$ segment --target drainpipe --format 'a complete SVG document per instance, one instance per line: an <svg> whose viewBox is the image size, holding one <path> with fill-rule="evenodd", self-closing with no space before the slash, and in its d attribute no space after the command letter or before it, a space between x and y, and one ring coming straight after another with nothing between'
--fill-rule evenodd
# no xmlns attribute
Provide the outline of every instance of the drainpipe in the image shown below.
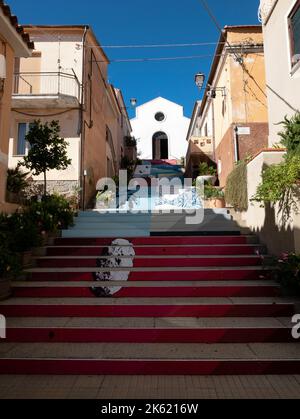
<svg viewBox="0 0 300 419"><path fill-rule="evenodd" d="M213 144L213 159L217 164L216 159L216 151L215 134L215 116L214 101L215 100L211 99L212 105L212 126L213 130L212 134L213 140L212 138Z"/></svg>
<svg viewBox="0 0 300 419"><path fill-rule="evenodd" d="M85 140L84 117L84 104L85 82L85 66L86 62L85 55L85 46L88 29L88 26L85 26L84 32L82 40L83 51L82 72L81 94L80 103L80 125L79 129L81 138L80 141L80 178L81 200L81 208L84 212L85 208L85 190L86 186L85 184L84 161L84 152Z"/></svg>
<svg viewBox="0 0 300 419"><path fill-rule="evenodd" d="M234 129L234 148L235 160L236 164L239 160L239 149L238 144L239 140L238 133L238 126L235 126Z"/></svg>

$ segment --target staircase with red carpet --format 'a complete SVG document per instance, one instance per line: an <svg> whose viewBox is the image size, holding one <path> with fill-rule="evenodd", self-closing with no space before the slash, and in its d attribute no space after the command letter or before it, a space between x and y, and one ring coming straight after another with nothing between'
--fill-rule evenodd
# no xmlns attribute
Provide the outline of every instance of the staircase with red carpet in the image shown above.
<svg viewBox="0 0 300 419"><path fill-rule="evenodd" d="M234 235L218 236L204 236L141 237L127 239L133 244L135 255L132 268L122 268L130 274L127 281L95 281L95 273L107 269L97 267L97 260L113 240L102 238L61 238L56 240L55 245L47 248L44 256L37 259L36 267L30 270L28 280L13 283L13 298L0 303L0 313L7 317L7 339L0 341L0 374L78 374L121 375L194 374L198 375L219 374L300 374L300 342L293 339L291 318L295 312L295 300L281 297L279 286L271 280L264 259L265 250L253 236ZM114 290L111 297L96 297L95 290L106 288ZM117 271L122 269L112 267L110 271Z"/></svg>

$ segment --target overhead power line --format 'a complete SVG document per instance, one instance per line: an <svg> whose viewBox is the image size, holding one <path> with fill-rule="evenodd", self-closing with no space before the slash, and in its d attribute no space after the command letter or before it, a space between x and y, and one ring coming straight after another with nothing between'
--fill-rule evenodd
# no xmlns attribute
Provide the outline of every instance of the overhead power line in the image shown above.
<svg viewBox="0 0 300 419"><path fill-rule="evenodd" d="M144 57L140 58L133 58L115 59L111 59L110 62L113 63L124 63L137 62L135 63L141 62L145 62L166 61L186 60L199 59L203 59L213 57L221 57L225 54L216 54L218 55L210 54L205 54L203 55L182 56L168 57L158 57L148 58ZM107 62L104 60L93 60L93 62L96 62L100 63ZM257 56L262 55L261 53L254 53L252 54Z"/></svg>
<svg viewBox="0 0 300 419"><path fill-rule="evenodd" d="M217 18L215 16L209 6L206 0L198 0L206 10L214 24L220 33L222 37L223 40L235 57L237 62L240 64L244 72L248 74L249 78L253 79L252 80L264 96L267 98L267 94L257 81L256 79L249 71L246 67L244 63L243 57L241 55L237 55L233 47L229 42L226 37L223 30L218 22Z"/></svg>
<svg viewBox="0 0 300 419"><path fill-rule="evenodd" d="M162 61L169 61L184 60L188 60L204 58L212 57L214 55L210 54L205 54L207 55L199 55L185 56L165 57L153 57L144 58L146 57L140 58L135 58L117 59L113 59L109 61L111 62L119 63L126 62L133 62Z"/></svg>
<svg viewBox="0 0 300 419"><path fill-rule="evenodd" d="M217 45L217 42L201 42L197 43L188 43L166 44L150 44L128 45L101 45L102 48L111 49L124 49L155 48L175 48L188 47L209 46L213 46ZM86 46L90 48L99 48L99 45L91 45L87 44Z"/></svg>
<svg viewBox="0 0 300 419"><path fill-rule="evenodd" d="M222 38L224 42L229 48L231 50L235 57L237 62L242 63L242 57L237 55L232 46L227 39L222 28L218 22L217 18L215 16L211 10L206 0L198 0L202 5L207 12L214 24L220 33Z"/></svg>

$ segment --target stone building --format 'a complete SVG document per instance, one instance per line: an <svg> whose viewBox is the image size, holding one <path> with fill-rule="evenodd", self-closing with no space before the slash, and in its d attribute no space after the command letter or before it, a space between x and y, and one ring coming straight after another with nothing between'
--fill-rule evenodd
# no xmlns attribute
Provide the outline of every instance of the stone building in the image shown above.
<svg viewBox="0 0 300 419"><path fill-rule="evenodd" d="M0 212L5 211L12 211L14 207L6 202L6 176L8 164L9 144L10 121L11 113L11 95L13 84L13 68L15 58L28 57L31 55L34 46L24 28L18 24L18 20L16 16L11 13L10 7L1 0L0 3Z"/></svg>
<svg viewBox="0 0 300 419"><path fill-rule="evenodd" d="M265 67L262 26L226 26L220 38L212 65L203 99L194 112L190 127L188 141L205 139L205 147L210 146L209 155L217 163L221 186L225 186L227 178L237 161L241 160L254 155L268 145L268 112L265 73ZM207 144L207 140L212 143Z"/></svg>
<svg viewBox="0 0 300 419"><path fill-rule="evenodd" d="M159 97L136 108L136 117L130 121L133 129L133 134L138 142L138 150L141 159L158 160L179 160L186 155L187 145L185 141L190 120L184 116L183 107L162 97Z"/></svg>
<svg viewBox="0 0 300 419"><path fill-rule="evenodd" d="M9 166L13 168L28 151L28 145L25 138L31 123L38 118L43 122L54 120L58 120L61 128L61 134L68 142L68 156L73 161L66 171L50 171L47 176L49 190L65 194L73 194L75 188L81 188L81 204L86 207L91 204L96 192L95 186L100 178L117 174L119 169L125 132L129 134L130 128L126 111L120 104L119 93L108 82L107 73L109 60L90 27L81 25L71 26L26 26L26 30L35 42L35 49L31 58L16 60L13 86L11 132L9 152ZM42 177L34 177L35 182L42 182Z"/></svg>

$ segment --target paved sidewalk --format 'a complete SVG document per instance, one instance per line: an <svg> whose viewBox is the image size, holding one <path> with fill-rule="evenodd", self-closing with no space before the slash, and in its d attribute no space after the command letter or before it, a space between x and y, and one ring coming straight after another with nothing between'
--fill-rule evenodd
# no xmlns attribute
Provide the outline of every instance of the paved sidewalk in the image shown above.
<svg viewBox="0 0 300 419"><path fill-rule="evenodd" d="M300 375L290 375L288 376L222 376L218 377L212 376L91 376L0 376L0 399L26 399L30 398L79 399L163 399L222 399L226 398L235 399L239 398L262 399L278 399L283 398L300 399Z"/></svg>

